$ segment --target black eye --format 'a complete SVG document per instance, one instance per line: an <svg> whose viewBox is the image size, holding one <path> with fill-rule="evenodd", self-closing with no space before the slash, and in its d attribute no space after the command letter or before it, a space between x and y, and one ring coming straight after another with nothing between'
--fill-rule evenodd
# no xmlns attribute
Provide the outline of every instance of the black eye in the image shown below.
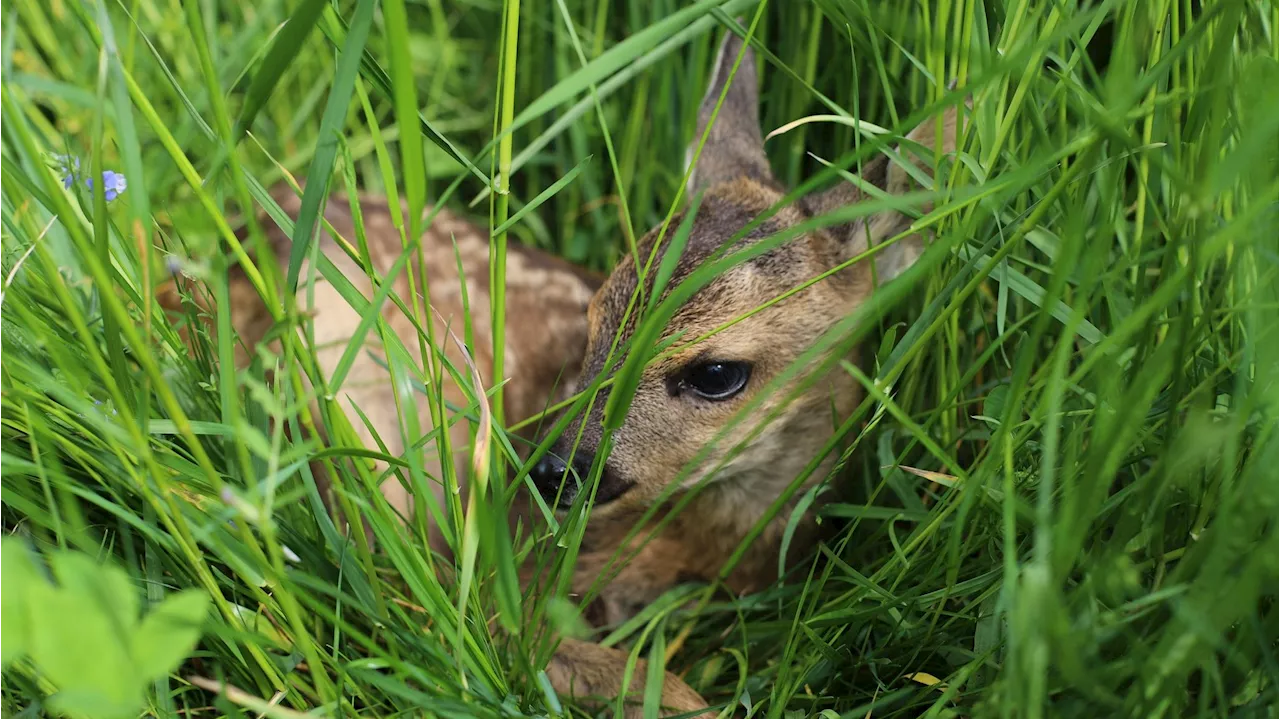
<svg viewBox="0 0 1280 719"><path fill-rule="evenodd" d="M727 400L739 393L747 383L751 370L750 365L740 362L729 362L713 361L694 365L685 370L680 383L702 398L717 401Z"/></svg>

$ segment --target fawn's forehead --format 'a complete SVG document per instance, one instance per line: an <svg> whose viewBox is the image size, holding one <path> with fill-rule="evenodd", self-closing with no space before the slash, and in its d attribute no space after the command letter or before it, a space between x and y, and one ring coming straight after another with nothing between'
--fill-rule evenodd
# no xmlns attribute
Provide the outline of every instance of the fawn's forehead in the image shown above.
<svg viewBox="0 0 1280 719"><path fill-rule="evenodd" d="M705 324L718 322L769 299L770 288L810 275L805 237L797 237L720 274L685 303L668 324L668 333L698 331ZM741 230L783 197L779 190L745 179L708 188L698 207L686 245L675 264L664 294L688 277ZM621 340L625 341L635 330L642 305L638 300L627 314L641 279L630 254L622 259L593 299L589 309L590 355L587 359L586 378L599 373L614 337L622 326ZM685 216L683 212L674 215L664 234L660 227L652 230L637 243L637 254L642 266L646 265L643 299L647 305L660 267ZM730 252L774 235L805 219L802 211L786 205L746 233L729 248Z"/></svg>

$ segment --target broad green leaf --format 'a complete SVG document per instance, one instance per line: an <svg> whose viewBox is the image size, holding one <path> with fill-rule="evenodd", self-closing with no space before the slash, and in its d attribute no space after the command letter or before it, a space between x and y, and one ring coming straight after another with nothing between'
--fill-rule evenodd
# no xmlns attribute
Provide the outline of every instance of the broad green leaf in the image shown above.
<svg viewBox="0 0 1280 719"><path fill-rule="evenodd" d="M209 608L208 596L200 590L186 590L167 597L144 617L133 638L132 651L136 670L142 679L151 680L172 672L194 649L202 633L202 626Z"/></svg>
<svg viewBox="0 0 1280 719"><path fill-rule="evenodd" d="M66 712L75 712L96 716L116 716L139 707L143 684L135 674L128 648L128 635L122 635L115 623L121 608L104 606L86 587L101 589L110 585L110 581L96 581L92 579L62 587L39 585L30 595L32 611L30 658L42 675L58 689L54 705Z"/></svg>
<svg viewBox="0 0 1280 719"><path fill-rule="evenodd" d="M1002 385L992 388L984 400L983 405L983 413L988 417L999 420L1003 417L1008 402L1009 390L1007 386Z"/></svg>
<svg viewBox="0 0 1280 719"><path fill-rule="evenodd" d="M138 588L125 571L112 563L99 561L82 552L66 550L55 553L50 557L50 564L60 593L74 595L82 601L93 603L103 615L110 619L107 628L116 641L125 641L137 624L139 609Z"/></svg>
<svg viewBox="0 0 1280 719"><path fill-rule="evenodd" d="M47 584L32 560L31 554L21 539L7 535L0 542L0 624L4 628L0 635L0 667L7 668L12 661L26 654L30 645L30 631L33 610L29 598L32 590L39 584Z"/></svg>
<svg viewBox="0 0 1280 719"><path fill-rule="evenodd" d="M59 691L49 699L49 705L59 714L72 717L91 717L95 719L129 719L136 716L143 703L142 693L139 686L137 691L127 691L127 685L122 685L110 691L80 686L73 686Z"/></svg>

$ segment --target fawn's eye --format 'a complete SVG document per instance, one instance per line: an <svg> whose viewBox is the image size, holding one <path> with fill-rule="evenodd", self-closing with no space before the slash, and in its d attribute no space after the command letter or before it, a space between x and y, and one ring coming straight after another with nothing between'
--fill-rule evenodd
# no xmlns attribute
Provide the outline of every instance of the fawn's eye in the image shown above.
<svg viewBox="0 0 1280 719"><path fill-rule="evenodd" d="M751 368L749 364L741 362L719 361L712 361L693 365L684 371L680 384L702 398L715 401L727 400L738 394L745 386L751 374Z"/></svg>

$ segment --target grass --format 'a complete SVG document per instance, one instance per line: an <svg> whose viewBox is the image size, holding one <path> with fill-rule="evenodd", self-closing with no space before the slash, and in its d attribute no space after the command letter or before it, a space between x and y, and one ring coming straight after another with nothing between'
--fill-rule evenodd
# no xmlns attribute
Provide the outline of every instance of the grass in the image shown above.
<svg viewBox="0 0 1280 719"><path fill-rule="evenodd" d="M548 648L537 628L572 621L565 601L518 595L511 564L529 545L489 541L515 440L498 433L487 501L447 510L466 519L457 567L444 566L409 534L372 554L344 542L324 515L305 459L321 449L283 437L308 421L298 389L312 348L298 341L274 359L277 383L228 369L232 338L225 324L189 353L153 300L170 255L209 279L239 256L227 216L254 203L287 172L309 181L296 237L309 237L324 186L403 195L413 211L441 201L496 229L496 247L522 242L605 271L672 208L714 46L729 17L759 14L764 129L812 119L767 143L776 174L793 187L833 162L847 167L877 151L850 116L900 133L965 91L973 97L975 131L937 209L922 220L937 233L937 247L896 291L892 312L831 340L864 342L870 398L848 426L857 442L843 469L861 498L822 509L840 531L782 584L755 595L685 606L685 588L608 637L640 656L661 655L710 701L765 717L1248 717L1277 715L1277 6L1250 0L872 3L866 0L649 2L488 0L204 1L61 0L11 3L3 11L3 364L3 519L5 533L50 556L68 550L60 596L34 607L84 644L14 658L21 557L6 544L4 714L31 717L72 705L68 682L94 686L129 624L96 623L89 575L115 565L115 601L163 615L161 601L192 588L210 600L198 645L172 633L146 634L133 650L166 656L101 681L137 684L140 709L115 715L321 714L518 716L569 715L538 672ZM93 176L115 168L130 184L118 199L64 190L40 154L75 153ZM260 282L286 325L300 322L289 297L306 242L286 268L261 267ZM339 466L352 503L376 505L361 476ZM379 538L402 532L376 511L369 518ZM326 457L349 455L351 438L339 432ZM409 452L413 483L428 481ZM491 632L492 616L518 631Z"/></svg>

